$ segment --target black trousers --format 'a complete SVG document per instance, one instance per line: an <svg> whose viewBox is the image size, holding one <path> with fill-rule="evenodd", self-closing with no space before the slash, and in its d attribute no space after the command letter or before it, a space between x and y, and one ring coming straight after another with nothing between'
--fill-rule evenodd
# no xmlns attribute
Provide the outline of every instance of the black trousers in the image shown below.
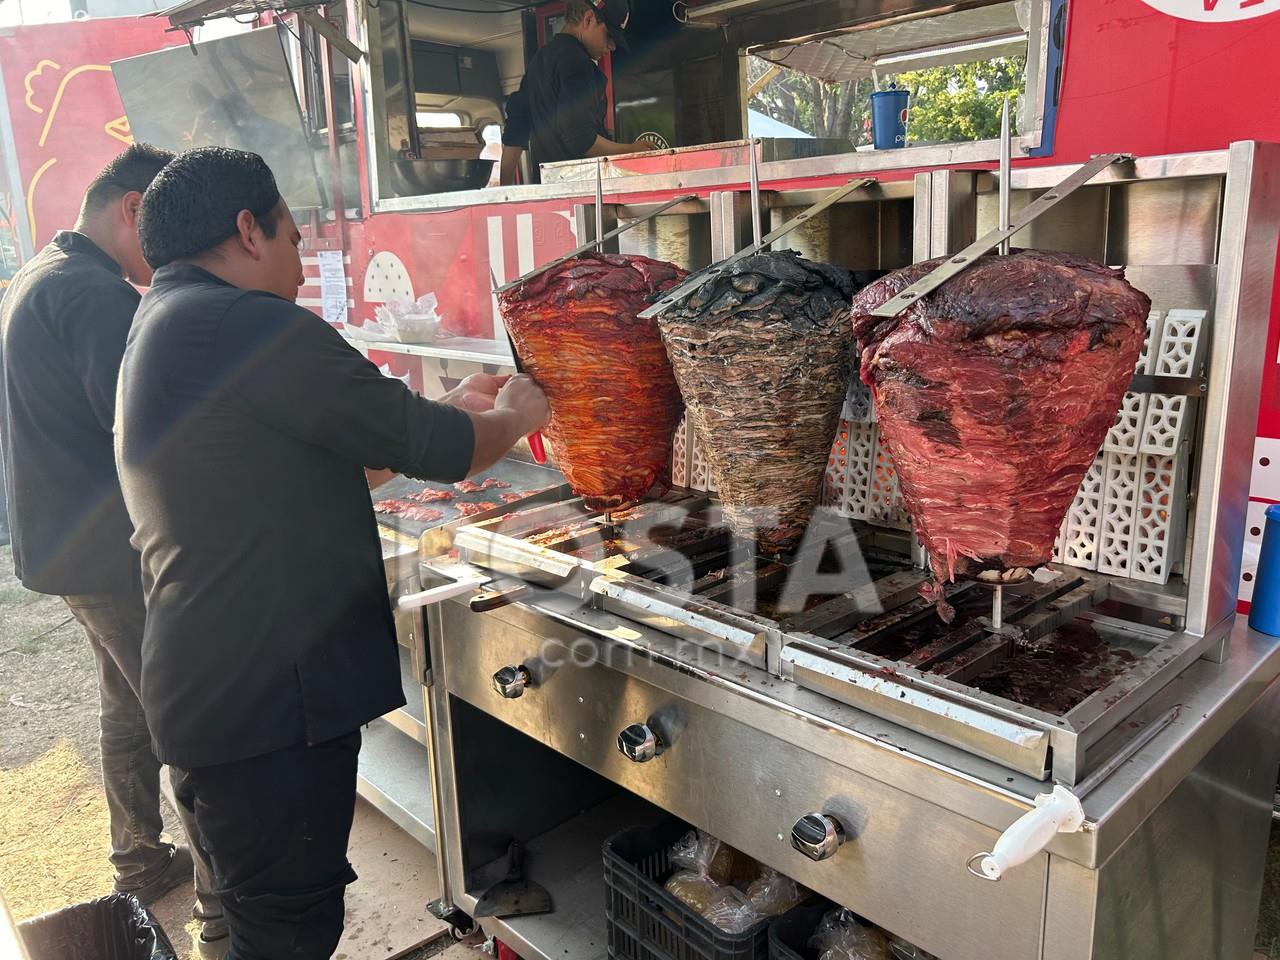
<svg viewBox="0 0 1280 960"><path fill-rule="evenodd" d="M181 802L192 807L230 928L230 960L329 960L343 931L345 886L357 878L346 856L355 803L357 759L362 737L358 731L324 744L294 747L241 761L175 772L175 790Z"/></svg>

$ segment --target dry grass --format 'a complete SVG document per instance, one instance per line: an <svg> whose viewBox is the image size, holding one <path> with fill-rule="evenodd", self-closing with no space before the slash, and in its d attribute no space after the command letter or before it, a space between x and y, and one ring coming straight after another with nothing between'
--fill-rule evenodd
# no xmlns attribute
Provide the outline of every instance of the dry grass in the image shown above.
<svg viewBox="0 0 1280 960"><path fill-rule="evenodd" d="M113 875L109 860L108 817L98 772L87 764L68 740L60 740L45 754L21 766L0 771L0 886L17 921L111 892Z"/></svg>

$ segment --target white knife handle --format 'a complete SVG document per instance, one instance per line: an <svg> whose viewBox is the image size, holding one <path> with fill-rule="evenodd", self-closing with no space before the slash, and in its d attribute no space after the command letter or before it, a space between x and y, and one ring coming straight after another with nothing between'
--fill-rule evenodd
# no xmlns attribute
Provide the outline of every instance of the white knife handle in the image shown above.
<svg viewBox="0 0 1280 960"><path fill-rule="evenodd" d="M1056 834L1077 832L1084 823L1084 810L1078 798L1063 786L1057 784L1052 793L1037 796L1035 808L1023 815L1001 835L992 852L977 854L969 860L969 871L984 879L998 881L1008 870L1024 863L1044 850ZM978 871L972 866L977 861Z"/></svg>
<svg viewBox="0 0 1280 960"><path fill-rule="evenodd" d="M440 603L452 598L472 592L487 583L487 580L463 580L449 583L416 593L401 596L396 600L397 609L401 611L408 611Z"/></svg>

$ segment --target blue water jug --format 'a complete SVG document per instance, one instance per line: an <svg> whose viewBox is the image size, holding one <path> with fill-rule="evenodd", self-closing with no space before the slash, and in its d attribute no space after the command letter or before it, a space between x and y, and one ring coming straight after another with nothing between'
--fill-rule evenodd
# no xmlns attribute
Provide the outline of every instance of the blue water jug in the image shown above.
<svg viewBox="0 0 1280 960"><path fill-rule="evenodd" d="M1280 504L1273 504L1265 510L1266 517L1249 618L1249 624L1252 629L1273 636L1280 636Z"/></svg>
<svg viewBox="0 0 1280 960"><path fill-rule="evenodd" d="M894 87L871 94L873 141L875 150L901 148L906 145L909 94L907 90Z"/></svg>

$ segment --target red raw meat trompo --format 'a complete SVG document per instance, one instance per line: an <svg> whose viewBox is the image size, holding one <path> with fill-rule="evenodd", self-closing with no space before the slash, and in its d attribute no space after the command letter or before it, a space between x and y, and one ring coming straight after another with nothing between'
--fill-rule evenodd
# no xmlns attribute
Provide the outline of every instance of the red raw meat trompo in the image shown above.
<svg viewBox="0 0 1280 960"><path fill-rule="evenodd" d="M993 571L1032 569L1050 561L1063 516L1115 418L1146 336L1150 300L1115 270L1071 254L1028 250L1005 256L987 256L891 320L870 313L941 262L920 263L881 278L853 298L852 319L861 350L861 378L871 388L882 431L918 534L929 550L939 599L941 581Z"/></svg>

